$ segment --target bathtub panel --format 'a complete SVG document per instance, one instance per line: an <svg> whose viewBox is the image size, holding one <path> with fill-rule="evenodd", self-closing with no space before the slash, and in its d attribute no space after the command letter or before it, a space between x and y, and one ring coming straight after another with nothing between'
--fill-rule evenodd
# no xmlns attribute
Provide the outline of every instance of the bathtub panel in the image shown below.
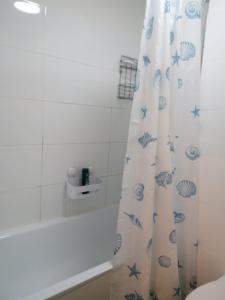
<svg viewBox="0 0 225 300"><path fill-rule="evenodd" d="M77 299L82 300L94 300L92 299L101 300L109 300L109 291L111 275L111 271L110 273L105 274L95 279L88 282L88 283L61 296L50 298L52 300L73 300Z"/></svg>
<svg viewBox="0 0 225 300"><path fill-rule="evenodd" d="M116 210L113 208L108 208L67 219L61 219L57 222L55 221L49 222L43 225L36 225L36 228L31 229L26 228L23 232L0 236L0 299L9 300L15 300L30 295L91 268L111 259L113 255L113 249L116 226ZM32 228L32 226L27 227Z"/></svg>

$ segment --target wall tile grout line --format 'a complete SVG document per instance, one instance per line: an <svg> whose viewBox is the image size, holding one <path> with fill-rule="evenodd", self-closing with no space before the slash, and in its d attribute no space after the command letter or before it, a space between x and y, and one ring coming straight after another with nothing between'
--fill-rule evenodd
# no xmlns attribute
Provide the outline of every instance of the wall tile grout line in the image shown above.
<svg viewBox="0 0 225 300"><path fill-rule="evenodd" d="M129 107L125 107L106 105L88 104L79 103L67 101L49 100L43 99L20 98L18 98L1 95L0 96L0 102L3 101L7 100L6 99L10 101L27 101L42 102L46 103L59 104L63 105L63 104L67 105L71 105L84 107L103 108L108 109L123 110L127 110L131 109Z"/></svg>
<svg viewBox="0 0 225 300"><path fill-rule="evenodd" d="M111 66L106 67L106 66L92 64L83 62L84 61L75 60L71 58L68 58L51 54L47 52L30 49L23 48L21 47L17 47L12 45L0 43L0 47L8 48L13 49L20 51L31 53L32 53L36 55L44 56L54 58L59 60L71 62L72 63L81 65L89 67L94 68L100 69L108 71L111 71L115 68L113 66L109 67Z"/></svg>

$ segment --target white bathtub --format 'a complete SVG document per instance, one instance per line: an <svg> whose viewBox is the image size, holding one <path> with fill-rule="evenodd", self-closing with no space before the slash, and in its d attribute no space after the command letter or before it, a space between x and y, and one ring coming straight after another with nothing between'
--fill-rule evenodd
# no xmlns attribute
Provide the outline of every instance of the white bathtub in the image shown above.
<svg viewBox="0 0 225 300"><path fill-rule="evenodd" d="M93 278L111 270L112 268L110 261L113 255L113 247L115 238L117 209L115 208L106 208L70 218L62 218L55 221L26 226L22 228L5 233L0 234L0 300L15 300L22 299L37 300L46 299L61 294L78 286Z"/></svg>

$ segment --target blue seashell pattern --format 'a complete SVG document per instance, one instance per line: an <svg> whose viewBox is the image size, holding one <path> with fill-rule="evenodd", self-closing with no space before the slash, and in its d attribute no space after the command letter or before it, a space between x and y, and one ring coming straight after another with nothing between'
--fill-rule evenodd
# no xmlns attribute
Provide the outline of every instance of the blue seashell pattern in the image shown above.
<svg viewBox="0 0 225 300"><path fill-rule="evenodd" d="M180 43L180 52L179 56L182 61L189 61L190 59L195 57L196 53L196 49L194 44L190 42L184 41Z"/></svg>
<svg viewBox="0 0 225 300"><path fill-rule="evenodd" d="M201 18L201 7L199 2L197 1L190 1L186 4L185 11L185 12L188 18L191 19Z"/></svg>
<svg viewBox="0 0 225 300"><path fill-rule="evenodd" d="M169 13L170 11L170 0L165 0L165 6L164 11L165 13Z"/></svg>
<svg viewBox="0 0 225 300"><path fill-rule="evenodd" d="M170 233L169 237L169 241L174 244L176 243L176 230L174 230Z"/></svg>
<svg viewBox="0 0 225 300"><path fill-rule="evenodd" d="M140 183L138 183L135 187L134 191L135 197L138 201L142 201L144 198L144 184Z"/></svg>
<svg viewBox="0 0 225 300"><path fill-rule="evenodd" d="M182 269L183 267L184 266L180 263L179 259L177 265L179 269Z"/></svg>
<svg viewBox="0 0 225 300"><path fill-rule="evenodd" d="M174 292L173 297L178 296L179 296L181 291L180 287L176 288L174 288Z"/></svg>
<svg viewBox="0 0 225 300"><path fill-rule="evenodd" d="M178 89L180 89L183 85L183 80L180 78L178 78L177 81L178 85Z"/></svg>
<svg viewBox="0 0 225 300"><path fill-rule="evenodd" d="M178 3L179 3L178 0L165 0L164 12L166 13L170 13L172 9L173 8L177 7Z"/></svg>
<svg viewBox="0 0 225 300"><path fill-rule="evenodd" d="M158 89L159 88L160 88L162 81L162 73L160 69L157 69L155 72L154 76L153 85L154 87Z"/></svg>
<svg viewBox="0 0 225 300"><path fill-rule="evenodd" d="M134 103L131 115L131 134L129 134L127 164L124 170L125 178L123 188L123 198L121 202L119 226L122 234L118 234L114 251L115 257L115 265L119 266L121 262L121 256L124 251L126 264L122 276L116 279L115 299L136 300L159 300L163 297L170 299L178 299L183 298L197 285L194 277L196 270L196 250L194 246L198 236L194 230L189 233L188 237L184 233L191 223L196 224L196 214L188 214L196 209L198 192L196 176L197 160L201 155L197 143L199 132L199 119L200 115L199 100L199 88L198 84L200 71L202 46L201 41L201 0L153 0L148 2L141 45L140 58L134 69L139 71L131 78L134 85L137 80L139 89L134 98ZM188 238L188 247L184 238ZM171 277L172 281L166 281ZM165 210L165 203L168 209Z"/></svg>
<svg viewBox="0 0 225 300"><path fill-rule="evenodd" d="M185 219L185 215L182 213L174 211L174 222L176 223L180 223L184 221Z"/></svg>
<svg viewBox="0 0 225 300"><path fill-rule="evenodd" d="M127 300L144 300L144 298L139 294L135 291L134 293L127 294L123 297Z"/></svg>
<svg viewBox="0 0 225 300"><path fill-rule="evenodd" d="M200 156L200 151L198 146L196 145L191 145L187 147L185 151L185 154L187 158L193 161L199 158Z"/></svg>
<svg viewBox="0 0 225 300"><path fill-rule="evenodd" d="M189 282L189 284L190 288L194 290L195 289L197 288L197 281L196 276L192 276L192 277Z"/></svg>
<svg viewBox="0 0 225 300"><path fill-rule="evenodd" d="M143 56L144 65L147 66L151 63L150 58L146 55L147 56Z"/></svg>
<svg viewBox="0 0 225 300"><path fill-rule="evenodd" d="M116 238L116 243L114 251L114 255L116 255L119 251L122 245L122 235L119 233L117 233Z"/></svg>
<svg viewBox="0 0 225 300"><path fill-rule="evenodd" d="M161 267L168 268L170 267L172 263L170 258L167 256L163 256L165 255L161 256L158 258L158 261Z"/></svg>
<svg viewBox="0 0 225 300"><path fill-rule="evenodd" d="M170 80L170 68L169 66L166 70L166 74L165 72L166 78L169 82Z"/></svg>
<svg viewBox="0 0 225 300"><path fill-rule="evenodd" d="M139 138L138 137L138 141L144 149L145 148L149 145L147 144L149 144L153 142L157 141L157 138L153 138L147 131L145 134L144 132L144 135Z"/></svg>
<svg viewBox="0 0 225 300"><path fill-rule="evenodd" d="M166 106L167 105L167 101L166 97L162 96L160 96L159 99L159 108L158 106L159 110L163 110Z"/></svg>
<svg viewBox="0 0 225 300"><path fill-rule="evenodd" d="M151 300L159 300L159 299L155 291L151 289L149 293L150 299Z"/></svg>
<svg viewBox="0 0 225 300"><path fill-rule="evenodd" d="M152 246L153 240L152 238L151 238L148 243L146 251L148 255L150 255L150 251Z"/></svg>
<svg viewBox="0 0 225 300"><path fill-rule="evenodd" d="M146 29L146 33L145 35L146 39L151 39L153 33L154 25L154 17L153 18L152 16L148 22Z"/></svg>
<svg viewBox="0 0 225 300"><path fill-rule="evenodd" d="M166 188L168 184L169 185L172 184L173 174L174 174L173 172L171 173L167 171L162 171L164 172L160 172L157 176L155 176L156 183L160 186Z"/></svg>
<svg viewBox="0 0 225 300"><path fill-rule="evenodd" d="M140 228L141 229L143 229L143 227L139 219L133 214L129 214L125 212L123 213L127 216L128 216L132 224Z"/></svg>
<svg viewBox="0 0 225 300"><path fill-rule="evenodd" d="M170 45L172 45L174 41L175 37L175 35L173 31L171 31L170 34Z"/></svg>
<svg viewBox="0 0 225 300"><path fill-rule="evenodd" d="M153 215L153 223L156 223L157 219L158 213L154 212Z"/></svg>
<svg viewBox="0 0 225 300"><path fill-rule="evenodd" d="M195 195L196 195L197 191L197 187L196 186L192 181L187 180L183 180L179 182L176 186L178 193L178 194L184 198L189 198Z"/></svg>

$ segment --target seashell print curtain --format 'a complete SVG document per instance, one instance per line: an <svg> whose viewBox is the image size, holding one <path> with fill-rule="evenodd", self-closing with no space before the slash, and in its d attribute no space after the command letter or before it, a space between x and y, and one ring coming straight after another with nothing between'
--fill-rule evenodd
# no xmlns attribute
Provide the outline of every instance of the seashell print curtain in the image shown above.
<svg viewBox="0 0 225 300"><path fill-rule="evenodd" d="M200 111L199 107L200 91L200 78L202 47L202 27L204 6L200 0L148 0L146 10L139 62L140 76L139 89L136 91L132 109L120 207L118 221L118 229L114 260L115 269L111 286L111 300L161 300L184 299L188 293L197 286L196 270L197 234L198 165L200 153L198 144Z"/></svg>

